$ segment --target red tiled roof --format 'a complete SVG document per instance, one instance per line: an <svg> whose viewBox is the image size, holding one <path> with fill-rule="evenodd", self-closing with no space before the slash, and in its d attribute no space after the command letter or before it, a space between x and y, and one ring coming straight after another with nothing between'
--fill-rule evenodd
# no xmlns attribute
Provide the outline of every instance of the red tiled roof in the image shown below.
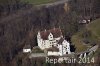
<svg viewBox="0 0 100 66"><path fill-rule="evenodd" d="M58 42L58 44L62 44L62 43L64 40L64 38L61 38Z"/></svg>
<svg viewBox="0 0 100 66"><path fill-rule="evenodd" d="M44 31L41 31L40 34L42 39L47 40L48 39L48 35L51 33L52 33L54 38L60 37L62 34L61 29L59 28L56 28L48 30Z"/></svg>

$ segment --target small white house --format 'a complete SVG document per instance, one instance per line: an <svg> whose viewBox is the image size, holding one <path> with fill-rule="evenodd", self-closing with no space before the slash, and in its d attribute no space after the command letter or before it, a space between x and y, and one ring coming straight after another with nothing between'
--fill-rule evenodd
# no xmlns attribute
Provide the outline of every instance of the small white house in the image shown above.
<svg viewBox="0 0 100 66"><path fill-rule="evenodd" d="M79 23L82 24L86 24L87 22L85 19L84 20L80 20Z"/></svg>
<svg viewBox="0 0 100 66"><path fill-rule="evenodd" d="M31 53L31 46L29 45L25 45L23 49L23 53Z"/></svg>

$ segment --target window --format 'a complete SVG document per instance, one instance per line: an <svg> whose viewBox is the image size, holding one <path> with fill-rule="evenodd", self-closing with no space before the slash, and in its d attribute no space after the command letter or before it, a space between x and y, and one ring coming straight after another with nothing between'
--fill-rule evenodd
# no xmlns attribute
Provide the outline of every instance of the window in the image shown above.
<svg viewBox="0 0 100 66"><path fill-rule="evenodd" d="M52 44L52 41L50 41L50 44Z"/></svg>
<svg viewBox="0 0 100 66"><path fill-rule="evenodd" d="M53 45L52 46L53 48Z"/></svg>
<svg viewBox="0 0 100 66"><path fill-rule="evenodd" d="M49 37L52 39L53 39L53 37Z"/></svg>
<svg viewBox="0 0 100 66"><path fill-rule="evenodd" d="M68 54L68 52L65 53Z"/></svg>
<svg viewBox="0 0 100 66"><path fill-rule="evenodd" d="M49 46L52 47L52 45Z"/></svg>
<svg viewBox="0 0 100 66"><path fill-rule="evenodd" d="M64 48L66 48L65 46Z"/></svg>

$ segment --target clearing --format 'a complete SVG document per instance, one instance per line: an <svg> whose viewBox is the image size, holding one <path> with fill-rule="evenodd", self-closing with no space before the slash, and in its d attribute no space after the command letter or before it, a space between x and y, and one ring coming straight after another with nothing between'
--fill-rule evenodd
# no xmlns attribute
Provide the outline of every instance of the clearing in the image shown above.
<svg viewBox="0 0 100 66"><path fill-rule="evenodd" d="M90 45L94 43L99 44L100 40L100 18L98 19L93 21L89 24L85 27L87 28L85 28L79 32L77 32L74 36L73 34L71 41L72 39L72 42L75 46L76 47L76 51L74 52L81 52L86 50L90 47L88 46L92 46ZM85 44L84 40L84 38L86 42L90 42L86 44ZM85 38L82 37L85 35ZM85 34L90 34L88 35Z"/></svg>
<svg viewBox="0 0 100 66"><path fill-rule="evenodd" d="M58 0L20 0L23 2L29 2L27 3L32 4L36 5L49 3L57 1Z"/></svg>

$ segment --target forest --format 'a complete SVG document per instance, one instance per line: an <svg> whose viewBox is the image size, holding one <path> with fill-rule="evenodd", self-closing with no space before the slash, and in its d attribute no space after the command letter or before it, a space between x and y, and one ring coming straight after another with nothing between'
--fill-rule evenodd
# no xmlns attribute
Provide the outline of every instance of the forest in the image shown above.
<svg viewBox="0 0 100 66"><path fill-rule="evenodd" d="M30 44L31 46L32 47L37 46L36 36L38 31L40 30L49 29L56 27L60 27L62 30L64 36L68 36L70 37L77 32L78 32L81 27L78 22L80 19L84 19L87 18L93 20L100 18L100 0L70 0L67 2L68 6L65 6L65 3L56 5L55 6L51 6L47 8L48 7L42 6L36 7L34 6L36 5L25 2L23 2L19 0L0 0L0 66L35 66L43 66L40 64L43 64L42 60L41 60L37 62L38 58L35 58L35 60L31 60L26 57L23 57L20 53L22 50L25 44ZM56 66L65 66L68 64L56 64L58 65L53 65ZM52 64L44 64L44 66L52 66ZM77 62L75 65L77 66ZM70 63L69 65L71 65ZM33 62L35 63L32 63Z"/></svg>

